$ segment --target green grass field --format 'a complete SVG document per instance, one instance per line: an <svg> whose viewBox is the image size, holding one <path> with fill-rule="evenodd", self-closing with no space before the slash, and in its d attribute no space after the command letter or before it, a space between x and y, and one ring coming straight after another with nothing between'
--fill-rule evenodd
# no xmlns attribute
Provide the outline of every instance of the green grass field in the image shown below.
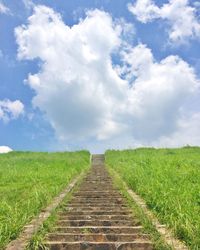
<svg viewBox="0 0 200 250"><path fill-rule="evenodd" d="M180 149L142 149L118 151L110 150L106 152L106 163L108 167L114 169L128 185L133 190L141 196L146 202L148 206L157 216L162 223L166 223L175 233L178 238L186 242L187 245L193 250L200 249L200 148L194 147L187 147Z"/></svg>
<svg viewBox="0 0 200 250"><path fill-rule="evenodd" d="M45 207L51 202L52 198L61 192L73 178L83 170L89 169L90 154L86 151L79 151L81 152L67 153L42 153L20 152L13 152L0 155L0 233L0 249L3 249L8 242L16 238L23 227L29 221Z"/></svg>

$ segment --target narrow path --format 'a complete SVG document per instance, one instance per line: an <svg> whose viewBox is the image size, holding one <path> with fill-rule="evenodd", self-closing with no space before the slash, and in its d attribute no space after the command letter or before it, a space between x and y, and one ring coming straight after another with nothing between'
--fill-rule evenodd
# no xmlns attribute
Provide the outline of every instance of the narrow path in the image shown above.
<svg viewBox="0 0 200 250"><path fill-rule="evenodd" d="M144 249L148 250L153 249L153 245L148 235L142 233L142 227L138 219L134 217L120 193L113 186L112 181L104 165L104 155L94 155L92 159L92 168L80 186L79 190L74 195L71 201L67 204L64 212L60 213L55 229L54 233L49 233L46 237L45 245L50 249L55 250L67 249L72 250L82 249L97 250L112 250L117 249L119 250Z"/></svg>

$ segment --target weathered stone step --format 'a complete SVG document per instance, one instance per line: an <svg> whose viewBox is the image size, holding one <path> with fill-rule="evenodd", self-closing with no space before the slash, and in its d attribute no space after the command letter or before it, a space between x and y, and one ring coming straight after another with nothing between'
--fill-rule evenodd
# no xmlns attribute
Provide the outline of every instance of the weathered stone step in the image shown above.
<svg viewBox="0 0 200 250"><path fill-rule="evenodd" d="M112 179L109 177L103 177L99 176L101 177L97 177L95 178L91 177L84 179L84 182L106 182L107 183L108 182L112 183Z"/></svg>
<svg viewBox="0 0 200 250"><path fill-rule="evenodd" d="M80 190L78 191L73 195L80 194L90 194L88 195L92 194L96 195L94 194L100 195L98 194L106 195L110 194L114 195L112 194L119 195L119 194L120 193L115 190L106 190L108 191L104 190L100 190L98 191L92 190L84 191Z"/></svg>
<svg viewBox="0 0 200 250"><path fill-rule="evenodd" d="M83 181L85 182L80 185L81 186L88 186L86 185L93 186L97 186L95 185L99 186L104 185L113 187L113 183L110 181L106 181L96 180L88 181L90 180L86 181Z"/></svg>
<svg viewBox="0 0 200 250"><path fill-rule="evenodd" d="M70 203L73 202L103 202L101 203L108 202L106 203L111 202L121 202L125 203L124 200L125 199L119 198L90 198L92 197L87 198L81 197L82 198L76 197L74 197L70 202Z"/></svg>
<svg viewBox="0 0 200 250"><path fill-rule="evenodd" d="M92 175L84 179L84 181L90 181L90 180L94 181L92 180L97 181L95 180L100 181L104 181L102 182L109 181L113 181L111 180L113 179L106 175L104 176L99 175L94 177L93 175L94 173Z"/></svg>
<svg viewBox="0 0 200 250"><path fill-rule="evenodd" d="M143 229L143 227L141 226L135 226L131 227L125 226L120 226L122 227L116 226L109 227L101 226L93 226L73 227L61 226L57 226L53 228L55 232L70 233L96 233L115 234L130 234L141 233Z"/></svg>
<svg viewBox="0 0 200 250"><path fill-rule="evenodd" d="M90 193L92 194L74 194L73 198L74 197L77 198L81 198L85 199L87 198L106 199L104 198L109 199L119 199L117 198L121 199L121 195L111 194L113 193L109 194L96 194Z"/></svg>
<svg viewBox="0 0 200 250"><path fill-rule="evenodd" d="M109 192L111 188L107 188L103 186L99 188L97 188L93 187L95 188L91 187L92 190L93 188L93 191L100 192L98 191L103 189L107 192ZM89 192L90 189L86 188L88 189L82 188L81 190L84 192Z"/></svg>
<svg viewBox="0 0 200 250"><path fill-rule="evenodd" d="M105 242L109 242L109 241L113 242L118 241L125 242L130 241L132 242L141 239L145 240L149 240L149 235L145 234L79 234L59 233L50 233L46 239L48 241L70 242L79 241Z"/></svg>
<svg viewBox="0 0 200 250"><path fill-rule="evenodd" d="M152 250L153 248L153 246L151 242L147 241L124 242L78 242L71 242L73 243L65 242L58 242L54 241L56 242L46 242L45 246L46 245L50 250L65 250L63 249L72 250L97 250Z"/></svg>
<svg viewBox="0 0 200 250"><path fill-rule="evenodd" d="M89 207L85 206L87 207L71 207L69 206L65 208L65 211L81 211L79 212L84 211L107 211L111 213L113 212L111 211L116 212L120 210L123 211L131 211L126 207L122 207L124 208L116 206L110 207L103 207L105 206L97 207L92 206L94 207L89 206L91 207L87 206Z"/></svg>
<svg viewBox="0 0 200 250"><path fill-rule="evenodd" d="M84 191L89 190L90 190L90 188L94 190L95 191L99 191L103 189L105 189L107 191L112 190L110 189L114 189L113 188L112 184L99 183L96 183L92 184L86 184L82 186L80 186L81 190L86 190Z"/></svg>
<svg viewBox="0 0 200 250"><path fill-rule="evenodd" d="M114 210L110 211L106 210L94 211L90 210L86 210L84 211L74 211L60 212L59 215L76 215L74 216L79 215L131 215L131 212L133 211L128 210L124 211L118 210L112 211Z"/></svg>
<svg viewBox="0 0 200 250"><path fill-rule="evenodd" d="M94 182L94 184L99 183L106 183L106 186L108 184L112 184L112 182L111 178L100 178L102 179L94 178L89 178L84 180L84 184L88 184L92 185Z"/></svg>
<svg viewBox="0 0 200 250"><path fill-rule="evenodd" d="M108 201L103 202L101 201L77 201L73 200L75 201L71 201L69 205L70 207L74 206L73 207L79 206L78 207L90 206L101 207L103 206L104 207L117 207L115 206L122 207L127 207L127 205L123 203L125 202L115 201L110 202Z"/></svg>
<svg viewBox="0 0 200 250"><path fill-rule="evenodd" d="M133 226L140 225L140 224L139 220L135 219L130 220L132 221L122 220L63 220L59 219L57 222L57 225L62 226L125 226Z"/></svg>
<svg viewBox="0 0 200 250"><path fill-rule="evenodd" d="M46 247L53 250L62 250L66 249L73 250L79 249L100 250L115 250L147 249L153 249L153 246L148 236L148 235L142 233L143 229L138 219L132 215L132 212L126 203L122 195L117 191L113 185L112 180L104 165L103 156L96 156L92 160L92 168L90 172L79 187L79 189L73 196L73 197L69 203L63 206L63 211L59 213L56 226L53 232L48 234L46 238Z"/></svg>
<svg viewBox="0 0 200 250"><path fill-rule="evenodd" d="M98 181L84 181L80 186L81 187L83 187L87 186L85 187L90 186L97 186L106 185L108 187L113 187L113 185L111 181L105 181L107 182L101 181L102 182Z"/></svg>
<svg viewBox="0 0 200 250"><path fill-rule="evenodd" d="M87 215L89 214L82 215L78 214L74 215L66 215L66 212L65 215L61 215L60 214L59 219L64 220L86 220L84 219L106 220L112 219L113 220L132 220L133 218L133 216L127 215Z"/></svg>
<svg viewBox="0 0 200 250"><path fill-rule="evenodd" d="M95 186L89 186L91 187L88 186L80 187L82 191L86 191L86 192L92 189L95 191L98 191L104 189L106 191L108 191L112 189L114 187L110 186L107 186L103 185L97 186L93 185Z"/></svg>
<svg viewBox="0 0 200 250"><path fill-rule="evenodd" d="M74 198L70 201L70 204L74 202L79 203L77 202L82 203L86 203L84 202L93 203L104 203L102 204L109 203L125 203L123 199L121 198L122 199L110 198L109 199L103 198L76 198L78 197Z"/></svg>
<svg viewBox="0 0 200 250"><path fill-rule="evenodd" d="M127 208L127 205L123 204L108 204L110 203L106 204L100 203L101 204L89 203L71 203L67 205L66 206L66 207L71 208L86 208L88 207L90 209L95 209L95 208L99 209L103 209L108 208L106 209L121 208Z"/></svg>
<svg viewBox="0 0 200 250"><path fill-rule="evenodd" d="M72 197L77 198L82 198L84 199L91 198L95 199L93 198L100 199L121 199L121 195L109 194L94 194L90 193L92 194L74 194L74 196Z"/></svg>

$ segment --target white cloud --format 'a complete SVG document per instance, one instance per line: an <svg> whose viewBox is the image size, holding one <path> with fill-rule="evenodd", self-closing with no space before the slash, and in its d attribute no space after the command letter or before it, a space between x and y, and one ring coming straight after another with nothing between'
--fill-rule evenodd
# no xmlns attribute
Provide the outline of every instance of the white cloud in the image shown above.
<svg viewBox="0 0 200 250"><path fill-rule="evenodd" d="M11 13L10 12L10 9L7 7L0 1L0 13L7 14Z"/></svg>
<svg viewBox="0 0 200 250"><path fill-rule="evenodd" d="M198 90L200 85L199 81L196 77L193 69L187 63L177 56L169 56L159 62L156 62L152 54L151 50L142 44L140 44L124 54L124 60L126 65L127 77L129 79L134 79L132 83L132 91L129 91L128 104L128 109L132 117L132 124L131 126L134 132L134 137L142 141L151 141L155 138L162 136L162 134L168 135L177 129L177 124L181 116L181 111L184 104L188 99L192 98Z"/></svg>
<svg viewBox="0 0 200 250"><path fill-rule="evenodd" d="M33 0L23 0L24 5L27 10L32 10L34 7L35 6L33 2L31 1Z"/></svg>
<svg viewBox="0 0 200 250"><path fill-rule="evenodd" d="M169 136L163 136L158 139L154 144L155 146L170 147L177 147L185 145L196 146L196 145L200 145L200 135L199 131L200 125L200 111L199 113L195 113L189 116L184 116L179 120L178 125L178 129L173 133Z"/></svg>
<svg viewBox="0 0 200 250"><path fill-rule="evenodd" d="M60 138L94 136L105 137L103 127L108 123L115 127L116 131L118 126L113 119L112 111L114 110L113 104L116 98L123 98L125 85L124 81L120 79L112 67L112 63L110 54L120 45L119 33L118 28L115 29L110 16L104 12L96 10L87 13L87 18L71 28L64 24L60 16L51 9L44 6L39 6L35 8L35 12L29 19L29 23L28 27L22 26L16 29L16 35L19 46L18 56L22 59L28 59L39 58L44 62L40 73L33 75L29 75L28 80L29 85L36 91L36 95L33 101L34 105L38 107L45 112L52 125L56 130ZM105 135L107 132L107 126L105 129Z"/></svg>
<svg viewBox="0 0 200 250"><path fill-rule="evenodd" d="M9 153L9 152L13 151L10 147L6 146L0 146L0 154L5 153Z"/></svg>
<svg viewBox="0 0 200 250"><path fill-rule="evenodd" d="M129 4L128 7L129 10L140 22L145 23L150 22L156 19L161 19L166 20L169 26L168 32L169 34L169 38L171 42L181 43L185 43L189 39L200 38L200 22L197 15L195 7L190 6L188 0L169 0L169 2L160 7L156 5L154 1L150 0L137 0L135 4Z"/></svg>
<svg viewBox="0 0 200 250"><path fill-rule="evenodd" d="M20 26L15 30L18 47L18 59L30 59L39 58L42 62L40 70L37 74L28 76L27 83L36 92L33 101L33 105L43 111L54 129L59 139L73 141L80 146L88 147L95 144L100 146L117 145L117 141L120 145L139 145L147 143L152 143L164 136L168 138L178 131L183 131L180 126L187 101L193 98L199 88L199 82L192 67L179 57L174 55L169 56L160 61L156 61L150 49L145 44L139 44L133 48L124 41L124 32L128 26L123 22L114 22L109 14L98 10L88 11L85 18L71 28L63 22L61 16L45 6L36 6L32 15L29 19L27 25ZM113 54L121 58L121 64L116 66L111 58Z"/></svg>
<svg viewBox="0 0 200 250"><path fill-rule="evenodd" d="M5 122L9 122L11 120L16 119L21 115L24 113L24 105L20 102L22 101L17 100L15 101L11 101L7 99L3 100L0 100L0 120L3 120Z"/></svg>

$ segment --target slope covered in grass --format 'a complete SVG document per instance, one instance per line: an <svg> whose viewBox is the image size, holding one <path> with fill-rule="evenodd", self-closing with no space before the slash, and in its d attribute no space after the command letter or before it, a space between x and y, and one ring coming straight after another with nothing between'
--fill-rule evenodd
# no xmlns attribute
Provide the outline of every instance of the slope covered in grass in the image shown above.
<svg viewBox="0 0 200 250"><path fill-rule="evenodd" d="M64 189L71 180L83 170L86 170L89 166L89 152L85 151L79 151L81 152L49 153L15 152L11 152L11 153L0 155L0 233L0 249L3 249L10 240L15 239L24 225L40 212L41 209L51 202L52 198Z"/></svg>
<svg viewBox="0 0 200 250"><path fill-rule="evenodd" d="M159 217L160 221L165 223L173 229L178 238L184 241L193 249L200 249L200 167L200 148L196 147L188 147L180 149L142 149L118 151L106 151L106 162L107 166L112 168L117 171L130 188L143 197L150 209Z"/></svg>

